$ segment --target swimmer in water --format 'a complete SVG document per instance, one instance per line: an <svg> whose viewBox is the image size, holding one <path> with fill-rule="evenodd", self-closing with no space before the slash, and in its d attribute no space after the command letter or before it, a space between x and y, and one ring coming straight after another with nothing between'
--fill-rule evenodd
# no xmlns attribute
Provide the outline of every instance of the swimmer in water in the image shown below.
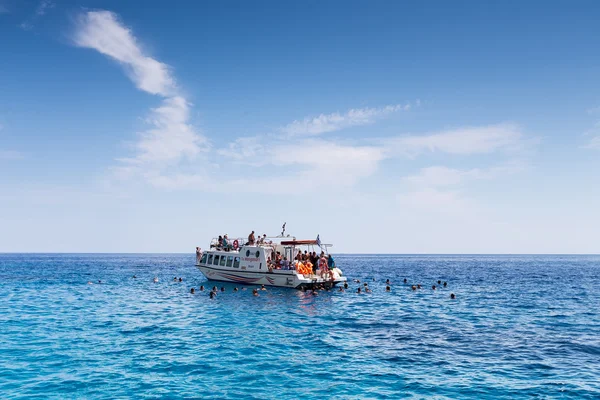
<svg viewBox="0 0 600 400"><path fill-rule="evenodd" d="M344 288L343 287L339 287L339 291L338 289L339 292L344 292Z"/></svg>
<svg viewBox="0 0 600 400"><path fill-rule="evenodd" d="M211 291L209 294L210 299L214 299L216 296L216 292Z"/></svg>
<svg viewBox="0 0 600 400"><path fill-rule="evenodd" d="M371 289L368 288L368 286L365 290L366 293L372 293Z"/></svg>
<svg viewBox="0 0 600 400"><path fill-rule="evenodd" d="M248 289L244 287L241 289L243 291Z"/></svg>
<svg viewBox="0 0 600 400"><path fill-rule="evenodd" d="M259 296L258 290L257 289L253 289L253 296Z"/></svg>
<svg viewBox="0 0 600 400"><path fill-rule="evenodd" d="M445 287L447 287L447 282L444 282L443 285Z"/></svg>
<svg viewBox="0 0 600 400"><path fill-rule="evenodd" d="M236 287L234 287L233 291L236 292L238 291L238 288Z"/></svg>
<svg viewBox="0 0 600 400"><path fill-rule="evenodd" d="M347 282L344 282L344 289L348 289L348 287L349 287Z"/></svg>
<svg viewBox="0 0 600 400"><path fill-rule="evenodd" d="M204 291L204 287L202 284L199 289L200 291Z"/></svg>
<svg viewBox="0 0 600 400"><path fill-rule="evenodd" d="M386 281L386 285L389 285L390 284L390 280L388 278Z"/></svg>
<svg viewBox="0 0 600 400"><path fill-rule="evenodd" d="M193 288L191 288L190 293L193 294L195 293L195 289Z"/></svg>
<svg viewBox="0 0 600 400"><path fill-rule="evenodd" d="M221 287L221 292L225 292L225 288L223 287Z"/></svg>
<svg viewBox="0 0 600 400"><path fill-rule="evenodd" d="M411 288L413 291L416 291L417 287L414 285L412 285Z"/></svg>
<svg viewBox="0 0 600 400"><path fill-rule="evenodd" d="M182 278L180 276L179 281L180 282L182 282Z"/></svg>
<svg viewBox="0 0 600 400"><path fill-rule="evenodd" d="M173 280L175 283L177 281L177 277L176 276Z"/></svg>
<svg viewBox="0 0 600 400"><path fill-rule="evenodd" d="M421 289L422 288L420 284L417 284L417 289Z"/></svg>
<svg viewBox="0 0 600 400"><path fill-rule="evenodd" d="M358 294L361 294L361 289L359 286L356 293Z"/></svg>
<svg viewBox="0 0 600 400"><path fill-rule="evenodd" d="M439 280L437 282L439 286L441 284L441 280Z"/></svg>
<svg viewBox="0 0 600 400"><path fill-rule="evenodd" d="M313 288L311 293L313 296L317 296L318 295L318 291L314 288Z"/></svg>
<svg viewBox="0 0 600 400"><path fill-rule="evenodd" d="M98 280L99 285L101 283L103 282L100 280Z"/></svg>
<svg viewBox="0 0 600 400"><path fill-rule="evenodd" d="M365 282L364 285L366 288L368 285L368 283Z"/></svg>
<svg viewBox="0 0 600 400"><path fill-rule="evenodd" d="M405 283L407 283L407 279L405 277L403 281Z"/></svg>
<svg viewBox="0 0 600 400"><path fill-rule="evenodd" d="M432 290L436 290L436 285L432 285Z"/></svg>
<svg viewBox="0 0 600 400"><path fill-rule="evenodd" d="M264 283L262 286L261 284L261 289L259 290L263 291L266 291L267 289L266 290Z"/></svg>
<svg viewBox="0 0 600 400"><path fill-rule="evenodd" d="M158 282L158 277L154 277L153 282L156 283Z"/></svg>
<svg viewBox="0 0 600 400"><path fill-rule="evenodd" d="M218 290L216 286L213 286L212 291L217 292L217 290Z"/></svg>
<svg viewBox="0 0 600 400"><path fill-rule="evenodd" d="M386 292L390 292L391 290L390 286L386 286Z"/></svg>
<svg viewBox="0 0 600 400"><path fill-rule="evenodd" d="M92 285L93 283L90 281L87 282L88 285Z"/></svg>
<svg viewBox="0 0 600 400"><path fill-rule="evenodd" d="M456 297L454 293L451 293L450 297L451 299L455 299L455 297Z"/></svg>
<svg viewBox="0 0 600 400"><path fill-rule="evenodd" d="M136 279L137 278L136 275L132 275L134 276L131 278Z"/></svg>

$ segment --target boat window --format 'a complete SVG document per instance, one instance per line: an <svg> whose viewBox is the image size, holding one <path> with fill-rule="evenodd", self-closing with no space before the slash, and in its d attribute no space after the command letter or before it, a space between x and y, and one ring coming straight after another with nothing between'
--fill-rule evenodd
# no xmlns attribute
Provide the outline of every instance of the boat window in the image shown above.
<svg viewBox="0 0 600 400"><path fill-rule="evenodd" d="M225 266L226 262L226 256L221 256L220 262L220 266Z"/></svg>
<svg viewBox="0 0 600 400"><path fill-rule="evenodd" d="M225 266L229 267L232 267L233 260L233 256L228 256L227 259L227 265Z"/></svg>
<svg viewBox="0 0 600 400"><path fill-rule="evenodd" d="M201 261L199 262L202 263L206 263L207 257L208 255L205 253L202 257Z"/></svg>
<svg viewBox="0 0 600 400"><path fill-rule="evenodd" d="M250 253L250 252L248 249L246 252L246 257L249 257Z"/></svg>
<svg viewBox="0 0 600 400"><path fill-rule="evenodd" d="M233 267L235 268L239 268L240 261L240 257L236 257L235 256L234 261Z"/></svg>
<svg viewBox="0 0 600 400"><path fill-rule="evenodd" d="M257 259L260 255L260 252L258 251L256 251L255 255Z"/></svg>
<svg viewBox="0 0 600 400"><path fill-rule="evenodd" d="M215 255L214 257L214 261L213 265L218 265L219 263L219 255Z"/></svg>
<svg viewBox="0 0 600 400"><path fill-rule="evenodd" d="M207 265L208 264L212 264L213 260L213 256L211 253L208 257Z"/></svg>

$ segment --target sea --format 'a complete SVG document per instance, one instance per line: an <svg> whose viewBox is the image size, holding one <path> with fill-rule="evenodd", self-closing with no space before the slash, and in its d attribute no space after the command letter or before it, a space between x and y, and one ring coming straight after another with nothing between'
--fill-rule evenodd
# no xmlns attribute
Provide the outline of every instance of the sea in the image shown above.
<svg viewBox="0 0 600 400"><path fill-rule="evenodd" d="M0 254L0 398L113 399L129 398L202 399L398 399L402 398L479 399L549 398L600 399L600 256L488 255L333 255L349 282L348 291L320 291L315 295L291 289L268 288L255 298L248 287L209 282L194 266L196 254ZM216 299L209 299L208 290L199 291L200 286L220 288ZM372 293L355 293L367 283ZM388 278L391 291L385 291Z"/></svg>

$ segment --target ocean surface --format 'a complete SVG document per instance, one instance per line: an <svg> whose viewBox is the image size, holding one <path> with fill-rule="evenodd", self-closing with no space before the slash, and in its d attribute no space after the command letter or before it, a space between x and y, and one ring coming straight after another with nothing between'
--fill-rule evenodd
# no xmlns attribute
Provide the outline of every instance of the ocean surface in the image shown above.
<svg viewBox="0 0 600 400"><path fill-rule="evenodd" d="M417 398L589 398L600 399L600 256L434 256L338 255L336 261L350 280L357 279L345 293L324 291L315 296L295 290L270 288L253 298L250 288L234 293L232 284L215 283L227 289L211 301L208 291L190 294L191 287L212 286L194 266L195 255L99 254L0 254L0 395L1 399L26 398L250 398L261 399L338 398L342 399ZM369 294L354 293L366 281L373 292ZM431 290L438 280L449 282L446 288ZM392 292L385 292L385 279L392 280ZM411 284L421 284L423 289L411 291Z"/></svg>

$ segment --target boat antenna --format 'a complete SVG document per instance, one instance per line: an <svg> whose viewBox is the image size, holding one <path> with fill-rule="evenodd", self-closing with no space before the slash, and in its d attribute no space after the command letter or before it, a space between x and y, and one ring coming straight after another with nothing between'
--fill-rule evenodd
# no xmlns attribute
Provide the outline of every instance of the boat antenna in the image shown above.
<svg viewBox="0 0 600 400"><path fill-rule="evenodd" d="M281 236L284 237L285 235L285 231L286 223L285 221L282 227L282 231Z"/></svg>

